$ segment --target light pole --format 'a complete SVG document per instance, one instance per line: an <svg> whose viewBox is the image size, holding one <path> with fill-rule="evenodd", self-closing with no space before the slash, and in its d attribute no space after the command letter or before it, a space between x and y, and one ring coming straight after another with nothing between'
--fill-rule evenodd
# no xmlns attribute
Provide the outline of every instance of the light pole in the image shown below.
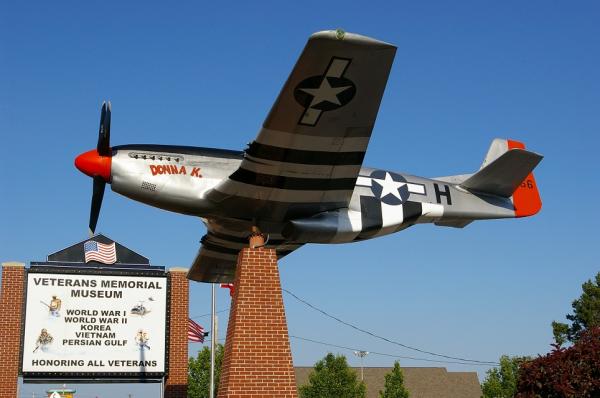
<svg viewBox="0 0 600 398"><path fill-rule="evenodd" d="M215 382L215 351L217 339L216 332L217 334L216 320L215 285L213 282L211 285L211 331L210 335L211 339L210 362L210 377L209 398L214 398Z"/></svg>
<svg viewBox="0 0 600 398"><path fill-rule="evenodd" d="M361 381L364 381L364 376L363 361L364 357L368 355L369 353L370 352L360 350L362 351L354 351L354 354L360 358L361 360Z"/></svg>

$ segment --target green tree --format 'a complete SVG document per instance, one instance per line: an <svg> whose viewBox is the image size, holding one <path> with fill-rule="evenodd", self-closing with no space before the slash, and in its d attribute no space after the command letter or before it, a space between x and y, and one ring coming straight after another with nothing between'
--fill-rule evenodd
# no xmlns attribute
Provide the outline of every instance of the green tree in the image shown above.
<svg viewBox="0 0 600 398"><path fill-rule="evenodd" d="M189 358L188 369L188 398L209 398L210 370L210 351L209 347L205 346L198 353L196 358L192 357ZM222 344L218 344L215 353L215 396L218 389L221 366L224 348Z"/></svg>
<svg viewBox="0 0 600 398"><path fill-rule="evenodd" d="M385 381L384 390L379 392L380 398L408 398L409 394L408 390L404 386L404 381L403 374L398 361L397 360L394 364L393 370L389 373L385 375Z"/></svg>
<svg viewBox="0 0 600 398"><path fill-rule="evenodd" d="M301 386L299 390L301 398L364 398L366 393L366 388L364 383L358 380L356 372L349 368L345 356L328 353L324 358L316 363L313 370L309 376L309 384Z"/></svg>
<svg viewBox="0 0 600 398"><path fill-rule="evenodd" d="M517 381L520 367L526 362L532 359L528 357L510 357L503 355L500 359L500 367L491 369L486 372L486 377L483 382L482 385L483 398L513 398L517 391Z"/></svg>
<svg viewBox="0 0 600 398"><path fill-rule="evenodd" d="M572 303L573 313L565 316L571 323L570 325L554 321L552 325L554 337L556 344L561 345L567 341L575 343L578 340L582 332L589 328L600 326L600 272L595 276L595 281L591 280L586 281L582 286L583 294Z"/></svg>

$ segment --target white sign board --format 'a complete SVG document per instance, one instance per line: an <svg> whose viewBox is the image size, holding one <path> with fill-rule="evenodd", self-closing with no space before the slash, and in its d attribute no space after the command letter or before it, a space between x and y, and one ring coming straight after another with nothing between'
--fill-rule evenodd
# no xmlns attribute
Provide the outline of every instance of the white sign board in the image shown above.
<svg viewBox="0 0 600 398"><path fill-rule="evenodd" d="M44 373L91 374L105 375L114 374L130 374L165 373L167 286L167 276L138 276L94 274L39 273L30 271L28 275L22 362L22 373L40 374Z"/></svg>

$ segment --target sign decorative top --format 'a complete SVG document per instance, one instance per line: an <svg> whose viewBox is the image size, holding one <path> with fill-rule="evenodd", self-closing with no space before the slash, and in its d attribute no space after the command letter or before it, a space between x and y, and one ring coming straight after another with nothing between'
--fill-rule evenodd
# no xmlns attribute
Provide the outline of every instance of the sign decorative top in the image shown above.
<svg viewBox="0 0 600 398"><path fill-rule="evenodd" d="M108 265L111 269L115 268L154 269L164 269L164 267L150 265L150 260L146 257L130 249L102 234L99 234L79 242L48 255L46 262L32 262L32 265L39 266L56 266L90 268L100 268Z"/></svg>

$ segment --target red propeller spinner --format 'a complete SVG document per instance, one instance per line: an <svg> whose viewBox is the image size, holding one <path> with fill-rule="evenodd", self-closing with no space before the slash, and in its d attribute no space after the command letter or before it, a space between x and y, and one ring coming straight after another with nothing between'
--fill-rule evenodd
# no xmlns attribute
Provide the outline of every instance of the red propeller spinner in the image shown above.
<svg viewBox="0 0 600 398"><path fill-rule="evenodd" d="M112 157L110 156L103 156L98 153L97 148L83 153L76 157L75 162L76 168L85 174L91 177L99 176L106 182L110 182Z"/></svg>

